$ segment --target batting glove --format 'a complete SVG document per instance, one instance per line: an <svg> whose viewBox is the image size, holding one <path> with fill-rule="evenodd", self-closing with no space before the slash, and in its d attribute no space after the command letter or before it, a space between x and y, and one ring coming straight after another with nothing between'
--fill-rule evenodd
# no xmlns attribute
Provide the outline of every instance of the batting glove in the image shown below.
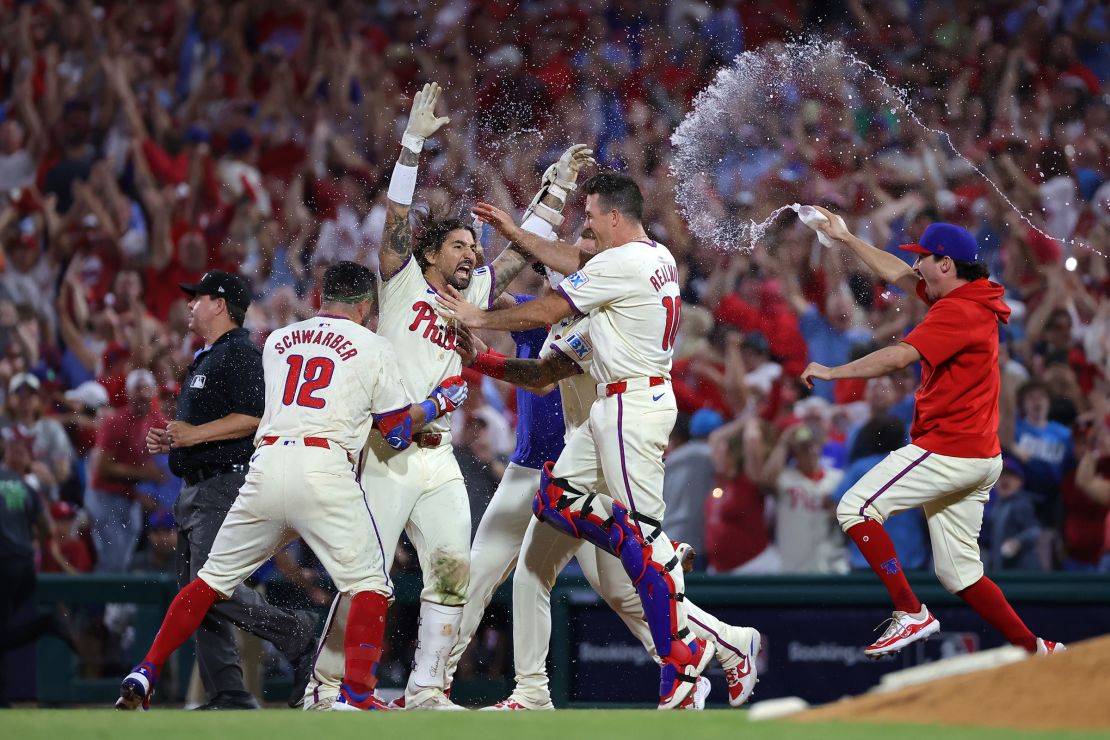
<svg viewBox="0 0 1110 740"><path fill-rule="evenodd" d="M402 137L402 145L415 153L419 153L422 149L425 140L450 121L450 117L436 117L434 111L441 89L437 83L431 82L424 85L422 89L415 95L406 128Z"/></svg>
<svg viewBox="0 0 1110 740"><path fill-rule="evenodd" d="M556 197L565 205L570 193L576 189L576 181L579 173L584 167L596 163L593 157L593 151L584 144L575 144L568 148L557 161L548 167L543 176L540 188L525 211L525 221L529 214L533 213L554 226L558 226L564 221L560 210L555 210L540 202L544 195L550 193Z"/></svg>
<svg viewBox="0 0 1110 740"><path fill-rule="evenodd" d="M374 425L380 432L390 447L399 451L406 449L411 445L412 437L412 419L408 406L403 410L380 415L374 415Z"/></svg>
<svg viewBox="0 0 1110 740"><path fill-rule="evenodd" d="M428 422L439 418L453 411L462 406L468 396L468 386L461 376L453 376L446 379L429 394L428 398L421 404L425 409Z"/></svg>

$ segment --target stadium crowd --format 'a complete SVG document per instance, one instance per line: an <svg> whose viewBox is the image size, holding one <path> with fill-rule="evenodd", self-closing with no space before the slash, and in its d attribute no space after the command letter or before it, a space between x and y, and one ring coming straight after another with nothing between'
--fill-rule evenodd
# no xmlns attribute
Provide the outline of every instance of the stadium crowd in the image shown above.
<svg viewBox="0 0 1110 740"><path fill-rule="evenodd" d="M173 571L172 503L182 483L144 449L145 432L168 415L199 340L188 331L187 298L177 286L217 267L249 278L255 297L245 323L255 337L312 313L323 268L340 259L374 262L384 222L386 187L410 95L433 77L444 86L453 123L430 147L417 196L431 208L482 199L519 213L545 168L569 142L592 144L602 165L631 172L644 188L652 234L669 245L680 264L685 310L672 374L681 413L667 458L667 527L671 536L694 544L702 567L716 573L843 572L867 565L847 545L834 517L835 502L878 458L907 440L917 371L866 382L843 381L807 390L796 378L808 360L832 366L899 339L924 315L921 302L874 283L844 251L818 247L812 230L784 218L752 253L712 249L689 232L675 207L668 138L697 94L736 54L811 34L837 38L905 89L925 123L950 132L958 152L990 175L1000 194L940 139L898 116L878 84L865 83L848 98L815 95L798 100L791 128L736 130L737 160L723 163L718 183L721 208L758 218L791 201L825 204L844 215L854 233L892 251L938 219L970 228L1015 314L1002 331L1005 471L988 508L984 550L988 570L1110 569L1110 407L1110 279L1101 250L1110 249L1110 5L1101 0L896 2L776 0L577 1L443 0L318 3L176 0L7 2L0 10L0 380L4 469L35 486L53 517L57 547L41 547L42 571ZM514 391L478 374L456 438L477 521L514 446ZM272 572L319 606L328 599L309 552L284 552ZM921 515L906 513L888 523L905 568L929 567ZM505 246L486 232L486 260ZM533 275L513 291L542 290Z"/></svg>

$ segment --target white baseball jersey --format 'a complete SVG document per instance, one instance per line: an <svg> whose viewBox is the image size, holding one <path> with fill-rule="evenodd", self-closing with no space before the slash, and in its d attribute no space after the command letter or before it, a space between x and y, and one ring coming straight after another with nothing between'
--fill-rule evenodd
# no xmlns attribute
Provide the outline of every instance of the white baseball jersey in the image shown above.
<svg viewBox="0 0 1110 740"><path fill-rule="evenodd" d="M843 475L842 470L825 469L819 479L810 478L793 467L786 467L779 475L776 483L777 495L775 505L775 541L782 557L784 573L838 572L846 566L846 548L844 537L833 514L832 494L839 485Z"/></svg>
<svg viewBox="0 0 1110 740"><path fill-rule="evenodd" d="M266 383L265 410L256 434L256 442L265 437L322 437L337 443L356 455L365 444L374 415L406 408L411 402L401 382L395 353L388 341L349 319L328 315L321 315L280 328L269 335L262 353Z"/></svg>
<svg viewBox="0 0 1110 740"><path fill-rule="evenodd" d="M558 382L566 432L565 437L570 435L576 428L587 422L592 404L597 398L596 386L598 381L592 375L594 355L592 341L589 334L590 317L575 315L562 320L552 327L539 356L545 358L558 351L580 367L581 373Z"/></svg>
<svg viewBox="0 0 1110 740"><path fill-rule="evenodd" d="M415 403L422 401L443 379L461 373L461 360L455 351L456 328L442 319L435 309L435 290L427 283L415 258L410 256L399 272L380 285L379 296L380 302L378 332L392 344L398 356L404 358L405 387L410 392L406 402ZM494 301L495 277L492 267L480 267L473 270L470 284L462 293L466 300L488 311ZM430 432L449 432L450 420L446 415L423 428Z"/></svg>
<svg viewBox="0 0 1110 740"><path fill-rule="evenodd" d="M591 258L581 270L565 278L557 289L579 313L590 314L590 331L595 352L593 374L599 382L607 383L638 377L669 377L674 343L681 315L681 303L676 262L666 247L652 240L641 240L608 249Z"/></svg>

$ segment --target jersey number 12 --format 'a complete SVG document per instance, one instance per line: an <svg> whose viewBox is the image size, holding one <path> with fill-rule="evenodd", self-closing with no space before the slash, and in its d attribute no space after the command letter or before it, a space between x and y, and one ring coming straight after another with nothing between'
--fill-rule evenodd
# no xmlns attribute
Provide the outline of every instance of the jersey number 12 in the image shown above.
<svg viewBox="0 0 1110 740"><path fill-rule="evenodd" d="M662 298L662 303L666 311L666 316L662 344L662 349L669 352L673 347L681 319L681 298L677 296L666 296Z"/></svg>
<svg viewBox="0 0 1110 740"><path fill-rule="evenodd" d="M330 383L333 375L335 364L333 360L325 357L312 357L306 362L302 355L290 355L287 359L289 367L284 389L283 404L288 406L294 403L304 407L319 409L325 407L326 401L313 395L317 391L327 387Z"/></svg>

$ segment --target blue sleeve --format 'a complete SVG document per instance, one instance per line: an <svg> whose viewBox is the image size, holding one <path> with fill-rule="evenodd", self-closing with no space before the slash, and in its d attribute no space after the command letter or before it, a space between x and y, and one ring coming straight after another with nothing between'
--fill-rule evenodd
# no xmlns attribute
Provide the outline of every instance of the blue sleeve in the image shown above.
<svg viewBox="0 0 1110 740"><path fill-rule="evenodd" d="M811 338L829 329L828 325L824 318L820 313L816 306L810 304L805 313L799 317L799 327L802 334L808 343Z"/></svg>
<svg viewBox="0 0 1110 740"><path fill-rule="evenodd" d="M524 331L515 331L510 333L517 347L516 357L525 358L533 359L537 357L548 334L548 330L542 327ZM534 300L535 296L513 294L513 297L518 305Z"/></svg>

